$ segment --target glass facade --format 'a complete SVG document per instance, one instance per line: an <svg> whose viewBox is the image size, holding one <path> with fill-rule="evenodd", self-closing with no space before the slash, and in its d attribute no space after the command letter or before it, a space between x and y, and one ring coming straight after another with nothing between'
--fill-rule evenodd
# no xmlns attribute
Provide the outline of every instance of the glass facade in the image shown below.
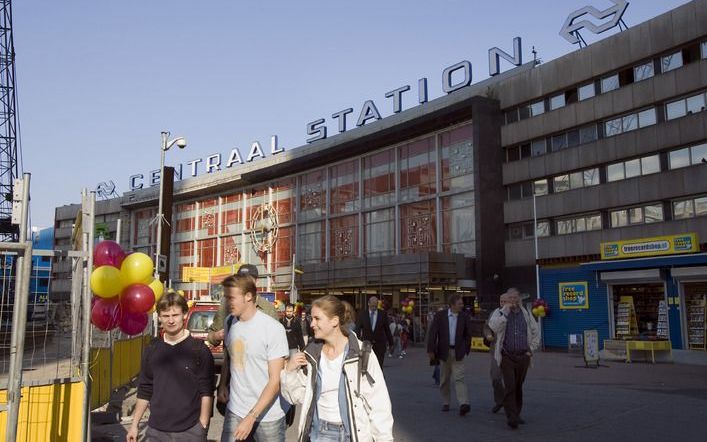
<svg viewBox="0 0 707 442"><path fill-rule="evenodd" d="M356 258L432 251L463 254L471 258L476 255L472 124L468 122L450 129L292 176L219 195L213 195L194 201L179 203L174 205L170 279L179 285L183 267L214 267L244 262L256 264L262 274L269 274L276 289L289 287L293 254L300 265ZM152 253L155 241L155 209L134 211L133 243L134 249ZM263 232L262 227L269 219L277 228L276 239L274 231ZM196 287L195 291L204 291L205 287Z"/></svg>

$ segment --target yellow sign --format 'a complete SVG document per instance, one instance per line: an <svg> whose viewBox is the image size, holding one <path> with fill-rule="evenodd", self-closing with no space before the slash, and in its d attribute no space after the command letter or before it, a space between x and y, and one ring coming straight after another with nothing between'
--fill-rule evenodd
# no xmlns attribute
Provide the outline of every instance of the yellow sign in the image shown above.
<svg viewBox="0 0 707 442"><path fill-rule="evenodd" d="M232 265L213 267L184 267L182 270L182 281L187 282L214 282L212 278L219 277L224 277L233 274L238 271L241 264L234 264Z"/></svg>
<svg viewBox="0 0 707 442"><path fill-rule="evenodd" d="M623 241L601 243L601 259L605 260L652 256L668 255L677 254L690 253L699 251L699 243L696 233L687 233L685 234L664 236Z"/></svg>

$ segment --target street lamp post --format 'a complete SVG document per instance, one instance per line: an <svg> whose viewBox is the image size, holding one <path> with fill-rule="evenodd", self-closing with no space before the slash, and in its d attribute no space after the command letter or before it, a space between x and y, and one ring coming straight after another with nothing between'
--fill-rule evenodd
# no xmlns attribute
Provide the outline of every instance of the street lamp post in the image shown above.
<svg viewBox="0 0 707 442"><path fill-rule="evenodd" d="M164 169L165 157L166 152L174 145L176 144L178 148L182 149L186 147L187 143L185 137L178 137L169 141L170 132L166 131L161 131L161 153L160 176L160 183L158 201L158 213L156 218L157 224L157 233L156 244L155 263L154 278L159 280L159 270L161 259L162 223L166 222L163 212Z"/></svg>

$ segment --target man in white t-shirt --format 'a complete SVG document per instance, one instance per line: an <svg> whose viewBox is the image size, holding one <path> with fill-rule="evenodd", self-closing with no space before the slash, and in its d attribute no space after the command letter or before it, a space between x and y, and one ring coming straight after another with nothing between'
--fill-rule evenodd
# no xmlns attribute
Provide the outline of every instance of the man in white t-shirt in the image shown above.
<svg viewBox="0 0 707 442"><path fill-rule="evenodd" d="M285 329L279 322L256 308L257 291L252 278L233 275L223 281L224 295L231 314L238 319L230 328L225 339L230 358L231 379L228 404L221 438L221 442L231 442L235 440L276 441L285 442L285 412L279 395L280 387L280 373L284 367L285 359L289 353Z"/></svg>

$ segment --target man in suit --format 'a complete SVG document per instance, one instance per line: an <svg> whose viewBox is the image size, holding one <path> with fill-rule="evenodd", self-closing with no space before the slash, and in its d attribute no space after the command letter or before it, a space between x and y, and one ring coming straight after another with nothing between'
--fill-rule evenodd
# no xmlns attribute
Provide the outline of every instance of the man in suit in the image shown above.
<svg viewBox="0 0 707 442"><path fill-rule="evenodd" d="M459 412L460 416L466 415L470 410L467 387L464 380L464 358L470 352L471 336L471 323L468 314L463 311L464 304L460 295L455 293L449 296L449 308L436 313L431 325L427 346L429 358L433 361L439 361L441 368L441 377L440 390L443 402L442 411L449 411L451 394L450 389L450 381L454 382L457 400L460 405Z"/></svg>
<svg viewBox="0 0 707 442"><path fill-rule="evenodd" d="M384 311L378 308L378 297L372 296L368 302L368 309L362 311L357 318L356 323L356 329L360 339L372 342L372 349L376 356L381 367L383 367L383 362L386 350L386 346L393 346L393 340L387 315Z"/></svg>

